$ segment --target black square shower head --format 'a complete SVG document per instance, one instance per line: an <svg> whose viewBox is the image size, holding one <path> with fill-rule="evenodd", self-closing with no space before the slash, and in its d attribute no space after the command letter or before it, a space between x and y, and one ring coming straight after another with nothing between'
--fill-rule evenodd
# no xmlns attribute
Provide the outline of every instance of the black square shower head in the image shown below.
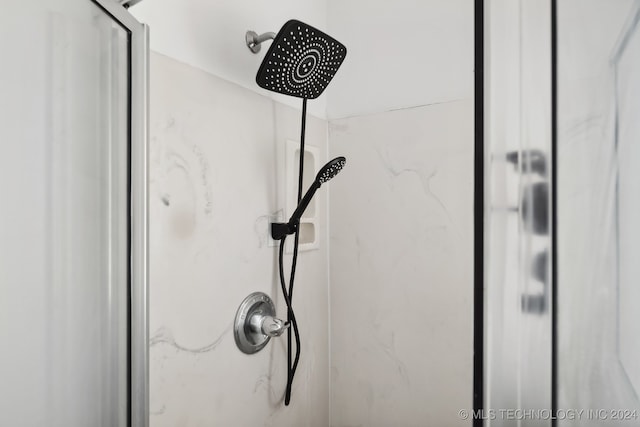
<svg viewBox="0 0 640 427"><path fill-rule="evenodd" d="M256 81L259 86L268 90L296 97L308 99L314 99L321 95L332 79L346 56L346 48L343 44L321 31L297 20L289 20L280 30L273 41L257 73Z"/></svg>

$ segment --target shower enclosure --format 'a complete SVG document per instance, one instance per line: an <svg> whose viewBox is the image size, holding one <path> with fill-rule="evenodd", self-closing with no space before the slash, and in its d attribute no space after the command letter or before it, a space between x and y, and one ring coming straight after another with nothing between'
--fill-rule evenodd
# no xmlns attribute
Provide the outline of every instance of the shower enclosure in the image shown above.
<svg viewBox="0 0 640 427"><path fill-rule="evenodd" d="M485 2L486 114L485 260L486 264L484 355L484 413L477 425L640 425L640 317L635 306L640 297L638 260L640 176L638 172L640 127L640 1L556 0L547 2L490 0Z"/></svg>
<svg viewBox="0 0 640 427"><path fill-rule="evenodd" d="M2 346L0 357L0 410L2 426L147 426L146 235L146 98L147 36L145 27L132 18L122 6L110 0L80 1L49 0L5 3L0 18L0 52L4 55L0 72L0 138L4 152L0 159L1 204L0 213L0 339Z"/></svg>
<svg viewBox="0 0 640 427"><path fill-rule="evenodd" d="M639 255L640 133L640 0L505 0L447 1L321 0L278 2L199 1L141 2L132 10L153 28L158 51L151 56L153 96L149 177L146 168L147 30L125 10L140 0L35 0L5 3L0 14L0 137L4 151L0 157L0 424L10 426L112 427L181 426L469 426L640 425ZM350 159L337 184L318 192L310 204L317 240L301 251L295 307L304 340L295 383L288 380L287 348L283 339L250 356L234 345L234 315L241 299L258 291L275 297L276 316L283 318L288 310L279 290L279 248L273 244L272 223L305 216L295 210L295 179L288 160L301 135L299 108L259 89L254 78L262 57L250 55L242 43L247 28L273 29L289 16L300 16L349 45L349 55L330 86L331 97L311 103L306 130L313 160L305 170L312 184L318 166L339 155ZM152 339L147 339L147 184L152 221ZM473 4L480 27L480 68L473 66ZM296 69L303 78L316 62L310 57ZM152 394L148 404L147 351L150 355ZM474 112L479 128L474 171ZM285 408L287 381L295 398Z"/></svg>

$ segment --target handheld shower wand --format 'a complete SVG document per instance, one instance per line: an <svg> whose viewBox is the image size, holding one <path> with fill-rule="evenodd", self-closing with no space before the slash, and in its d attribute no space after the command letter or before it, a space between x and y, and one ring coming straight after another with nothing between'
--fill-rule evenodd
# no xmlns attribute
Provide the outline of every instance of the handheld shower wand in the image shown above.
<svg viewBox="0 0 640 427"><path fill-rule="evenodd" d="M271 232L273 240L281 240L286 236L295 233L299 225L302 215L308 206L316 192L320 188L322 184L330 180L338 174L343 168L346 162L346 157L337 157L329 162L321 168L312 184L300 202L287 223L272 223Z"/></svg>

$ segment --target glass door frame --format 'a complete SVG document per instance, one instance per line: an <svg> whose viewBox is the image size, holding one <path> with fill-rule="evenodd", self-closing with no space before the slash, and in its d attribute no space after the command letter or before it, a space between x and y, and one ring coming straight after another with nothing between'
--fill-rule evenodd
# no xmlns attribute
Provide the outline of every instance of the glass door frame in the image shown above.
<svg viewBox="0 0 640 427"><path fill-rule="evenodd" d="M474 349L477 359L474 365L474 426L511 424L510 414L535 414L541 418L517 419L518 425L554 426L557 407L556 378L557 374L556 351L557 288L556 151L557 126L556 121L556 0L540 1L476 0L476 181L482 175L476 190L476 237L483 240L476 245L475 342ZM537 254L545 261L536 265ZM506 182L518 185L496 185Z"/></svg>
<svg viewBox="0 0 640 427"><path fill-rule="evenodd" d="M129 39L128 59L129 99L129 189L129 305L128 309L129 341L128 379L129 385L129 427L147 427L149 423L148 315L148 164L147 160L148 138L148 103L149 91L148 87L149 65L149 30L147 25L138 22L122 5L110 0L90 0L127 31Z"/></svg>

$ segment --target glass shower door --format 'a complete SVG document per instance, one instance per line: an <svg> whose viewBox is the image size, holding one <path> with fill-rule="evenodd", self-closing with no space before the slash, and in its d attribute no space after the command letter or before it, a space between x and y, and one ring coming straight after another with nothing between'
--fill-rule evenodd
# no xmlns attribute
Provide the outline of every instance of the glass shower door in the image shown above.
<svg viewBox="0 0 640 427"><path fill-rule="evenodd" d="M17 426L105 427L141 425L132 398L134 345L131 338L138 339L131 318L139 312L139 272L145 265L130 262L140 254L131 244L140 238L132 232L132 194L141 195L134 188L131 165L140 160L135 143L142 143L132 122L137 116L132 98L135 72L131 53L135 34L144 28L125 15L126 11L112 2L49 0L6 3L0 15L0 52L4 55L0 72L0 139L3 151L0 157L0 343L0 425Z"/></svg>
<svg viewBox="0 0 640 427"><path fill-rule="evenodd" d="M485 166L486 170L485 203L485 269L485 385L483 425L494 427L550 426L552 414L552 319L553 287L551 271L553 225L551 219L552 158L551 147L551 2L531 0L486 0L485 18L489 24L486 33L486 56L488 75L485 80L486 100Z"/></svg>
<svg viewBox="0 0 640 427"><path fill-rule="evenodd" d="M488 62L486 156L486 253L485 409L483 426L569 426L640 425L640 262L640 80L640 0L486 0Z"/></svg>
<svg viewBox="0 0 640 427"><path fill-rule="evenodd" d="M640 425L640 269L640 225L640 101L640 2L636 0L558 0L558 230L558 407L585 410L577 419L561 419L558 425Z"/></svg>

